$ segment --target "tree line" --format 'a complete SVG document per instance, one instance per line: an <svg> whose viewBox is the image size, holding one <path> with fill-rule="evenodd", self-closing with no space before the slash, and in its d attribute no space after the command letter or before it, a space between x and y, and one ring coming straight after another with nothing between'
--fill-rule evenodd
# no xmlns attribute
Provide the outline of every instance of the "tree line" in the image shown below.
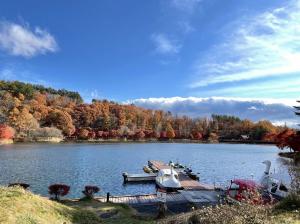
<svg viewBox="0 0 300 224"><path fill-rule="evenodd" d="M1 137L1 129L6 136L10 136L9 131L14 129L14 139L24 139L37 137L63 137L71 139L99 139L116 138L139 139L147 138L162 139L186 139L216 141L217 140L238 140L242 138L249 140L263 140L270 141L274 140L274 135L279 133L286 128L275 126L269 121L265 120L256 123L249 120L226 115L213 115L209 118L193 118L186 116L178 116L166 111L145 109L134 105L125 105L106 100L93 100L91 104L83 103L81 96L77 93L64 90L56 90L38 85L34 85L18 82L10 82L0 81L0 139Z"/></svg>

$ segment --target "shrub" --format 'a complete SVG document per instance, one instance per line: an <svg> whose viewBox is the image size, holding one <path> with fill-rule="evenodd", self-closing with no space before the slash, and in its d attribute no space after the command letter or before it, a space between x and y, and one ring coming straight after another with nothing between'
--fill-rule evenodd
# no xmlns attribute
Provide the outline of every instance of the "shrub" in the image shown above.
<svg viewBox="0 0 300 224"><path fill-rule="evenodd" d="M22 189L28 189L26 188L30 187L30 185L25 183L11 183L7 186L10 187L15 187L16 186L24 188Z"/></svg>
<svg viewBox="0 0 300 224"><path fill-rule="evenodd" d="M100 190L100 188L96 186L85 186L85 190L81 192L85 195L86 198L90 199L94 198L94 194L98 193Z"/></svg>
<svg viewBox="0 0 300 224"><path fill-rule="evenodd" d="M54 199L57 200L61 199L60 198L60 196L64 196L68 194L70 189L70 186L62 184L53 184L48 187L49 191L50 196L51 195L54 195Z"/></svg>
<svg viewBox="0 0 300 224"><path fill-rule="evenodd" d="M276 209L285 210L296 210L300 209L300 195L299 195L295 193L292 193L278 203L275 207Z"/></svg>

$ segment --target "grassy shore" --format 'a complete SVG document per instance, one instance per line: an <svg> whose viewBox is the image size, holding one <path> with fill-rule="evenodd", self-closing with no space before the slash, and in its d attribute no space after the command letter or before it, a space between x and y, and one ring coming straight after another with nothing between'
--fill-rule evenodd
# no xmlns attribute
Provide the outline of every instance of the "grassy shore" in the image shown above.
<svg viewBox="0 0 300 224"><path fill-rule="evenodd" d="M103 203L96 201L65 200L59 203L37 195L33 194L30 192L17 187L12 188L0 187L0 223L11 224L72 224L70 223L82 224L115 223L115 224L144 223L150 224L154 222L146 218L139 218L133 209L125 205L107 203Z"/></svg>
<svg viewBox="0 0 300 224"><path fill-rule="evenodd" d="M300 200L289 199L274 207L266 206L257 206L246 204L231 206L226 205L213 208L209 207L191 212L171 216L161 220L156 220L152 217L145 216L141 216L133 209L126 205L120 204L104 203L94 200L64 200L58 203L47 198L36 195L30 192L17 187L12 188L0 187L0 223L11 224L49 224L94 224L102 223L123 224L146 224L159 223L166 224L205 223L212 224L227 223L246 224L250 223L273 224L300 224Z"/></svg>

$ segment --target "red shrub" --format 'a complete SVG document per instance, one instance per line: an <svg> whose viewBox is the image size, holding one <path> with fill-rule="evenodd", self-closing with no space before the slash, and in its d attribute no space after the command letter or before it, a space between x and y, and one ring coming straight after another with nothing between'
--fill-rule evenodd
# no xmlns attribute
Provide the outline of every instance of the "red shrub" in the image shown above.
<svg viewBox="0 0 300 224"><path fill-rule="evenodd" d="M59 200L60 195L61 196L64 196L68 194L70 189L70 186L62 184L53 184L48 187L49 191L50 196L51 195L54 195L55 199L54 197L55 200Z"/></svg>
<svg viewBox="0 0 300 224"><path fill-rule="evenodd" d="M99 192L100 190L100 188L96 186L85 186L85 190L81 192L88 198L91 199L94 197L94 194Z"/></svg>

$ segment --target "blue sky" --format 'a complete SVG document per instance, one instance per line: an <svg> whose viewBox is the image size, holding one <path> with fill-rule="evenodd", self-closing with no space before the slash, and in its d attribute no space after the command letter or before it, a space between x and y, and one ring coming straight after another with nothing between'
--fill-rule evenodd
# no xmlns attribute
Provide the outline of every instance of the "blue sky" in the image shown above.
<svg viewBox="0 0 300 224"><path fill-rule="evenodd" d="M226 0L155 0L151 1L129 0L119 1L113 0L89 1L40 1L36 0L20 1L10 0L1 2L0 13L0 79L18 80L79 91L88 102L93 98L107 98L121 102L139 99L175 99L179 97L186 99L218 97L224 99L273 100L280 103L291 105L300 94L299 86L300 82L300 0Z"/></svg>

